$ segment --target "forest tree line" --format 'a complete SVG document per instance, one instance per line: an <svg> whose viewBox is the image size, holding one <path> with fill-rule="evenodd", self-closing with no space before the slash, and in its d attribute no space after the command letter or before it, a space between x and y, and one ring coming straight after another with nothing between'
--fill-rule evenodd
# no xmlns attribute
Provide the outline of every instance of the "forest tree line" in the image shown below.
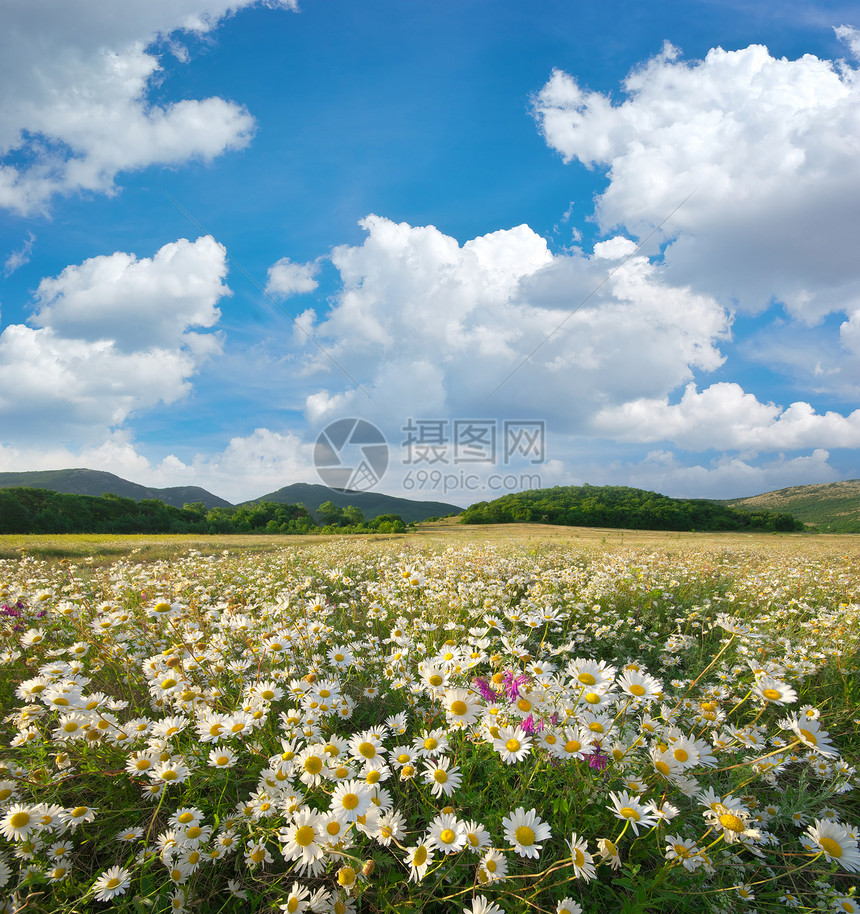
<svg viewBox="0 0 860 914"><path fill-rule="evenodd" d="M508 494L492 501L474 504L463 512L460 519L467 524L480 524L526 522L589 527L604 527L666 531L752 531L793 532L805 529L804 524L789 514L764 511L744 511L703 499L674 499L657 493L629 487L584 485L532 490Z"/></svg>
<svg viewBox="0 0 860 914"><path fill-rule="evenodd" d="M95 496L67 494L37 488L17 487L0 489L0 533L18 534L33 533L59 534L68 533L180 533L203 534L256 533L285 534L326 533L398 533L405 532L406 526L398 515L385 514L366 521L360 510L353 506L341 508L329 501L318 507L315 517L305 506L266 502L208 509L201 503L186 504L180 509L156 499L135 500L110 494Z"/></svg>

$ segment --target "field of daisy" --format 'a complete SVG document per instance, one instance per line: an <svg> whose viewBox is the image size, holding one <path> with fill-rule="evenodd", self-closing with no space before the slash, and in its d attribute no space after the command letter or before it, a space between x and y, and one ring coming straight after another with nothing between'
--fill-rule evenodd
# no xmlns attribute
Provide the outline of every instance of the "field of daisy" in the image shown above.
<svg viewBox="0 0 860 914"><path fill-rule="evenodd" d="M263 551L203 551L181 541L165 553L137 547L97 556L5 551L0 564L0 912L85 912L387 912L543 914L748 911L859 912L857 763L860 758L860 555L849 538L623 537L603 531L585 540L452 530L446 536L286 542Z"/></svg>

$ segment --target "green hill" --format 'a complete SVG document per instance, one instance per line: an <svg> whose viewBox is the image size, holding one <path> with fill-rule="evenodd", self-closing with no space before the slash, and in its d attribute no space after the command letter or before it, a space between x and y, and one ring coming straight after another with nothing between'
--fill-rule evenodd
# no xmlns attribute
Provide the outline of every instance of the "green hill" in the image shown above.
<svg viewBox="0 0 860 914"><path fill-rule="evenodd" d="M787 513L773 513L762 510L738 510L716 502L702 499L674 499L657 493L629 487L583 485L534 490L509 494L490 502L481 502L468 508L461 516L462 523L494 523L533 522L573 526L682 531L772 531L789 532L803 529L803 524Z"/></svg>
<svg viewBox="0 0 860 914"><path fill-rule="evenodd" d="M349 490L340 492L321 485L297 483L285 487L244 504L251 504L259 502L268 502L304 505L311 513L316 513L320 505L329 501L339 507L355 506L361 511L365 519L369 520L383 514L392 514L399 515L405 523L419 522L432 517L440 517L460 513L462 508L451 504L428 501L418 501L386 495L375 492L361 492Z"/></svg>
<svg viewBox="0 0 860 914"><path fill-rule="evenodd" d="M769 510L790 513L816 531L839 533L860 533L860 478L824 484L815 484L790 487L750 497L727 500L723 504L743 510Z"/></svg>
<svg viewBox="0 0 860 914"><path fill-rule="evenodd" d="M0 472L0 488L19 487L45 489L64 494L96 496L111 494L139 501L143 499L157 499L180 509L184 504L203 503L206 508L228 507L231 503L197 486L184 486L161 488L148 487L131 482L108 472L79 468L47 471Z"/></svg>

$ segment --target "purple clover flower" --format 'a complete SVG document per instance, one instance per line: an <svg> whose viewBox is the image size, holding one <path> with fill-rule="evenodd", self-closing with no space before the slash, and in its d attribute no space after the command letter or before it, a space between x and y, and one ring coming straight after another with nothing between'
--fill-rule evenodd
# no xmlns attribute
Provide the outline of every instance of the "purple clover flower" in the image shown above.
<svg viewBox="0 0 860 914"><path fill-rule="evenodd" d="M508 698L512 702L520 697L519 687L528 681L528 677L524 674L517 676L512 672L505 672L503 680L504 688Z"/></svg>
<svg viewBox="0 0 860 914"><path fill-rule="evenodd" d="M609 757L601 752L601 745L598 741L594 741L593 745L596 747L596 751L589 756L589 764L590 768L603 772L607 766L609 761Z"/></svg>
<svg viewBox="0 0 860 914"><path fill-rule="evenodd" d="M481 677L476 677L475 682L476 687L486 701L494 704L497 700L497 695L496 693L489 684L487 680Z"/></svg>

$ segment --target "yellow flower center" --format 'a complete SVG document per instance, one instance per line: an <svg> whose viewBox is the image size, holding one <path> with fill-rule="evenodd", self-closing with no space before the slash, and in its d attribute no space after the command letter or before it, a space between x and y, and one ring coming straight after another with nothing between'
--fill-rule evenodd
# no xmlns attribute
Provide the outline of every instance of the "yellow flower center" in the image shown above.
<svg viewBox="0 0 860 914"><path fill-rule="evenodd" d="M673 755L676 760L680 762L684 762L688 760L689 756L688 752L684 749L679 747L673 750Z"/></svg>
<svg viewBox="0 0 860 914"><path fill-rule="evenodd" d="M299 903L299 899L295 896L291 896L287 904L287 910L289 914L293 914L297 911Z"/></svg>
<svg viewBox="0 0 860 914"><path fill-rule="evenodd" d="M811 732L803 728L799 728L800 735L805 741L813 745L817 745L817 739L815 735Z"/></svg>
<svg viewBox="0 0 860 914"><path fill-rule="evenodd" d="M646 689L639 683L635 683L630 686L630 691L634 696L641 697L646 693Z"/></svg>
<svg viewBox="0 0 860 914"><path fill-rule="evenodd" d="M594 685L596 682L596 678L592 674L588 673L580 673L577 678L580 683L584 685Z"/></svg>
<svg viewBox="0 0 860 914"><path fill-rule="evenodd" d="M178 822L181 824L186 824L189 822L193 821L194 817L193 813L189 812L183 812L178 818Z"/></svg>
<svg viewBox="0 0 860 914"><path fill-rule="evenodd" d="M506 741L505 746L508 752L514 753L518 751L521 745L519 740L512 738Z"/></svg>
<svg viewBox="0 0 860 914"><path fill-rule="evenodd" d="M313 755L304 760L304 769L309 773L313 775L319 774L322 769L322 760L318 757Z"/></svg>
<svg viewBox="0 0 860 914"><path fill-rule="evenodd" d="M434 780L438 783L442 784L447 782L448 778L447 774L444 770L440 769L434 772Z"/></svg>
<svg viewBox="0 0 860 914"><path fill-rule="evenodd" d="M515 838L518 844L522 846L531 846L535 841L535 833L529 826L521 825L515 831Z"/></svg>
<svg viewBox="0 0 860 914"><path fill-rule="evenodd" d="M839 858L843 855L843 849L840 844L831 838L825 837L818 837L818 843L822 848L830 857Z"/></svg>
<svg viewBox="0 0 860 914"><path fill-rule="evenodd" d="M438 674L434 674L429 677L429 684L434 687L438 687L442 685L443 681L443 677Z"/></svg>
<svg viewBox="0 0 860 914"><path fill-rule="evenodd" d="M187 831L187 837L190 839L194 839L200 836L202 829L198 826L191 826Z"/></svg>
<svg viewBox="0 0 860 914"><path fill-rule="evenodd" d="M451 703L450 708L451 713L457 716L462 716L466 714L468 710L466 703L461 700L456 700Z"/></svg>
<svg viewBox="0 0 860 914"><path fill-rule="evenodd" d="M376 755L376 748L373 743L366 741L361 743L358 748L359 754L365 758L370 759L374 758Z"/></svg>
<svg viewBox="0 0 860 914"><path fill-rule="evenodd" d="M658 772L667 777L670 773L670 767L665 761L659 760L655 763L655 767Z"/></svg>
<svg viewBox="0 0 860 914"><path fill-rule="evenodd" d="M10 822L13 828L19 829L24 827L29 824L31 817L29 813L24 811L22 811L12 815Z"/></svg>
<svg viewBox="0 0 860 914"><path fill-rule="evenodd" d="M518 709L523 712L528 712L532 709L532 704L529 700L524 698L520 698L517 703Z"/></svg>
<svg viewBox="0 0 860 914"><path fill-rule="evenodd" d="M296 830L294 838L297 844L302 847L307 847L313 842L315 835L315 831L313 827L305 825L300 827Z"/></svg>
<svg viewBox="0 0 860 914"><path fill-rule="evenodd" d="M120 879L113 877L107 882L106 887L109 889L115 889L120 883Z"/></svg>
<svg viewBox="0 0 860 914"><path fill-rule="evenodd" d="M576 753L582 749L581 743L574 739L573 739L566 742L565 747L565 751L569 753Z"/></svg>
<svg viewBox="0 0 860 914"><path fill-rule="evenodd" d="M640 819L640 814L634 809L630 807L622 807L619 811L621 815L625 818L638 822Z"/></svg>
<svg viewBox="0 0 860 914"><path fill-rule="evenodd" d="M767 688L762 691L763 696L769 700L780 700L780 693L778 690L771 688Z"/></svg>
<svg viewBox="0 0 860 914"><path fill-rule="evenodd" d="M735 815L727 812L719 816L718 822L726 829L738 833L745 831L745 825L742 819Z"/></svg>
<svg viewBox="0 0 860 914"><path fill-rule="evenodd" d="M351 886L355 882L356 874L354 869L349 866L343 866L338 873L338 882L341 886L346 887Z"/></svg>
<svg viewBox="0 0 860 914"><path fill-rule="evenodd" d="M443 829L440 834L440 841L445 844L451 844L455 842L457 836L455 832L451 829Z"/></svg>
<svg viewBox="0 0 860 914"><path fill-rule="evenodd" d="M344 809L351 810L357 808L359 801L358 795L354 793L345 793L341 801Z"/></svg>
<svg viewBox="0 0 860 914"><path fill-rule="evenodd" d="M585 857L583 853L579 848L574 848L574 862L577 867L582 867L585 862Z"/></svg>
<svg viewBox="0 0 860 914"><path fill-rule="evenodd" d="M420 845L415 851L413 855L413 865L417 867L421 866L426 862L428 854L427 849L424 845Z"/></svg>
<svg viewBox="0 0 860 914"><path fill-rule="evenodd" d="M341 825L337 820L333 820L328 823L326 827L327 833L331 836L337 836L341 831Z"/></svg>
<svg viewBox="0 0 860 914"><path fill-rule="evenodd" d="M425 750L433 750L437 748L438 744L438 740L434 738L429 737L424 740L424 746Z"/></svg>

